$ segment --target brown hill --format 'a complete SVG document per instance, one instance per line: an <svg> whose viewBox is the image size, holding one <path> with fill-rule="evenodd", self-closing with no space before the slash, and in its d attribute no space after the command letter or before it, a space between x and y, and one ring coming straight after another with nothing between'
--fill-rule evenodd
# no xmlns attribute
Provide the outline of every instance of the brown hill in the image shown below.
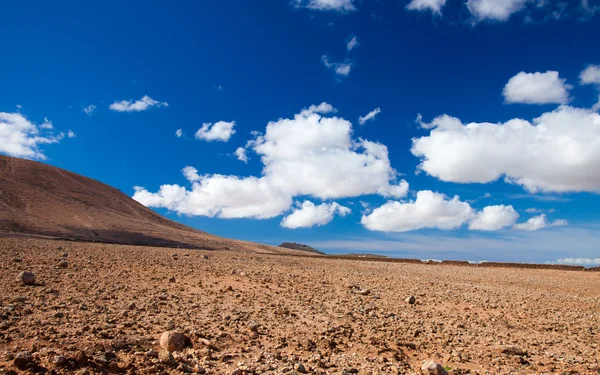
<svg viewBox="0 0 600 375"><path fill-rule="evenodd" d="M222 250L235 250L270 253L294 253L294 251L270 246L222 238L188 227L165 218L135 201L120 191L98 181L48 165L28 160L9 157L0 155L0 235L12 235L43 236L82 241Z"/></svg>

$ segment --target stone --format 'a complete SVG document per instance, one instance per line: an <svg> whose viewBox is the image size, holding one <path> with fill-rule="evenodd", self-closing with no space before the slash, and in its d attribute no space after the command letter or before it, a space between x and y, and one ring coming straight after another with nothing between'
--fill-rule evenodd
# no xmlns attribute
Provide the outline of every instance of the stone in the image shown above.
<svg viewBox="0 0 600 375"><path fill-rule="evenodd" d="M89 359L85 351L81 350L79 350L75 355L73 358L73 359L78 366L82 367L87 365L89 361Z"/></svg>
<svg viewBox="0 0 600 375"><path fill-rule="evenodd" d="M447 371L443 368L443 366L431 360L424 362L421 367L421 370L424 375L448 375Z"/></svg>
<svg viewBox="0 0 600 375"><path fill-rule="evenodd" d="M63 356L61 355L57 355L53 357L52 363L57 366L61 366L65 364L66 360L67 359Z"/></svg>
<svg viewBox="0 0 600 375"><path fill-rule="evenodd" d="M307 372L306 369L302 363L297 363L294 367L295 371L299 372L300 373L305 373Z"/></svg>
<svg viewBox="0 0 600 375"><path fill-rule="evenodd" d="M58 262L57 266L60 268L67 268L69 265L68 261L67 261L64 259L62 259L62 260Z"/></svg>
<svg viewBox="0 0 600 375"><path fill-rule="evenodd" d="M189 365L185 363L181 363L177 368L177 370L186 373L190 373L194 372L194 368L193 368Z"/></svg>
<svg viewBox="0 0 600 375"><path fill-rule="evenodd" d="M160 346L165 350L169 352L173 352L175 351L180 350L190 342L189 338L183 334L179 332L173 331L167 331L162 334L160 341Z"/></svg>
<svg viewBox="0 0 600 375"><path fill-rule="evenodd" d="M36 277L35 276L32 272L28 271L22 271L18 276L17 281L24 285L34 285L36 281Z"/></svg>
<svg viewBox="0 0 600 375"><path fill-rule="evenodd" d="M161 363L171 366L175 366L177 363L171 352L170 352L166 350L161 350L158 354L158 358Z"/></svg>
<svg viewBox="0 0 600 375"><path fill-rule="evenodd" d="M23 370L25 370L29 365L33 363L34 360L32 354L28 352L19 352L15 357L13 361L14 366L18 369Z"/></svg>
<svg viewBox="0 0 600 375"><path fill-rule="evenodd" d="M415 297L411 295L412 296L410 296L406 298L405 297L405 302L412 305L413 304L415 304L416 300L416 298Z"/></svg>

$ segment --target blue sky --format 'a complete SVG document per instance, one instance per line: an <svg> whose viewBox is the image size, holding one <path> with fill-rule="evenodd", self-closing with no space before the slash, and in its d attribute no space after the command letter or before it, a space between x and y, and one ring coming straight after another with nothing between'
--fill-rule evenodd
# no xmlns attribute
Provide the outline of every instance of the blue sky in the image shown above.
<svg viewBox="0 0 600 375"><path fill-rule="evenodd" d="M273 244L288 241L307 243L329 252L368 252L421 258L518 261L598 263L600 167L600 50L597 45L600 16L599 1L512 0L504 2L485 0L273 0L258 2L232 0L171 5L163 2L14 2L2 5L3 58L0 64L0 153L40 160L108 183L172 219L218 235Z"/></svg>

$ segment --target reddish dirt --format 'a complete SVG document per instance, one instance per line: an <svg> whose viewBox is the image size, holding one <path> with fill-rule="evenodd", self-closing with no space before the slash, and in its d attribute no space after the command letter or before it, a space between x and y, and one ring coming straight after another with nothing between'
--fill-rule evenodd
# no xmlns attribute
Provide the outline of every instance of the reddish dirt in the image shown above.
<svg viewBox="0 0 600 375"><path fill-rule="evenodd" d="M87 374L174 374L190 371L213 374L295 374L304 372L320 374L418 374L422 361L432 359L449 369L449 374L600 374L600 273L533 269L485 268L396 263L261 254L86 243L0 237L0 372L16 374L38 371ZM173 364L161 363L152 350L159 351L159 338L164 331L173 329L187 334L192 346L174 352ZM36 273L38 285L24 286L16 282L17 275L25 269ZM24 350L33 354L26 370L16 369L13 357ZM75 363L82 350L90 360ZM67 269L57 266L62 258L69 262ZM414 305L404 301L409 295L417 297ZM63 355L64 364L53 363Z"/></svg>
<svg viewBox="0 0 600 375"><path fill-rule="evenodd" d="M188 227L165 218L135 201L118 190L95 180L44 164L28 160L4 156L0 156L0 234L17 234L64 238L81 241L160 246L167 247L266 252L294 252L275 247L222 238Z"/></svg>

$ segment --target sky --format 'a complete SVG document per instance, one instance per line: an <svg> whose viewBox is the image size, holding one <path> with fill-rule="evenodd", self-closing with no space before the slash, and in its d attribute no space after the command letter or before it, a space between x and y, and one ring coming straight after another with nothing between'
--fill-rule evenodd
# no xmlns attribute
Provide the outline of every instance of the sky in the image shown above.
<svg viewBox="0 0 600 375"><path fill-rule="evenodd" d="M305 243L329 253L374 253L399 257L600 265L600 48L597 41L600 24L600 0L513 0L226 0L187 2L9 2L0 6L3 57L0 61L0 153L45 162L107 183L169 218L216 235L276 245L285 241Z"/></svg>

